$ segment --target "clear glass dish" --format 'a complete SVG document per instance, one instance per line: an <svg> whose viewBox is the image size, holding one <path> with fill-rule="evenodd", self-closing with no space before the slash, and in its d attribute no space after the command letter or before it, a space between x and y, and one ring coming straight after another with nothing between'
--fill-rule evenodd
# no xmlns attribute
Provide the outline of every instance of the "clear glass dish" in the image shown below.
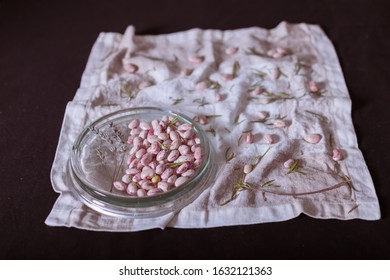
<svg viewBox="0 0 390 280"><path fill-rule="evenodd" d="M68 166L68 172L72 189L85 205L101 213L116 216L122 216L136 218L148 218L155 217L178 211L193 201L210 183L215 172L212 167L212 151L205 133L200 126L187 116L173 111L150 107L141 107L122 110L106 115L87 126L80 134L73 145ZM132 145L125 142L130 131L128 124L135 119L150 121L154 119L160 119L164 116L171 116L178 119L181 123L191 124L196 132L204 151L204 155L201 165L197 168L194 176L184 184L171 190L151 196L141 197L132 197L111 187L114 181L119 180L127 168L127 158Z"/></svg>

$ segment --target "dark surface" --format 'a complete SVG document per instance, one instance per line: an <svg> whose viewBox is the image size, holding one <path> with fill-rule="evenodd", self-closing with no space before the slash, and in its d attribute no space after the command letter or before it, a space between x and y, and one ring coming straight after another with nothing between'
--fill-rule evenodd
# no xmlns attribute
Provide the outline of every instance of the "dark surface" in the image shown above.
<svg viewBox="0 0 390 280"><path fill-rule="evenodd" d="M101 258L106 259L195 258L316 259L390 259L389 225L390 190L388 180L390 168L389 146L390 64L390 5L384 1L199 1L60 1L0 1L0 256L4 259L36 259ZM318 220L302 216L287 222L208 229L184 230L177 229L155 230L133 233L99 233L75 229L47 227L44 222L58 196L52 189L49 175L56 148L66 104L75 95L92 46L100 32L124 32L129 24L135 25L137 34L156 34L187 30L194 27L220 29L232 29L254 26L272 28L283 20L294 23L305 22L321 25L336 47L353 103L353 119L360 147L373 178L381 206L382 220L373 222L361 221Z"/></svg>

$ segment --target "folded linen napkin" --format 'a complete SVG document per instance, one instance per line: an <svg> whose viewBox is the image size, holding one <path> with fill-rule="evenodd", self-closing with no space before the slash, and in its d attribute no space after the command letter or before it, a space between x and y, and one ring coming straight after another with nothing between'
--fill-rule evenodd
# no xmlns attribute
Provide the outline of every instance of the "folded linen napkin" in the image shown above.
<svg viewBox="0 0 390 280"><path fill-rule="evenodd" d="M100 231L137 231L155 228L175 227L180 228L199 228L281 221L291 219L303 213L315 218L356 219L376 220L380 218L379 204L370 175L358 146L351 118L351 102L336 53L330 41L318 25L290 24L283 22L271 30L256 27L229 31L195 29L166 35L135 35L134 26L129 26L124 35L113 33L101 33L94 45L74 99L67 106L51 175L53 189L60 194L45 224L52 226L63 226ZM216 169L215 180L195 201L178 212L151 219L134 219L106 216L86 207L70 191L66 166L72 146L79 132L92 121L106 114L120 109L141 106L156 106L178 111L196 119L205 118L204 126L215 152L214 165ZM245 165L250 171L242 181Z"/></svg>

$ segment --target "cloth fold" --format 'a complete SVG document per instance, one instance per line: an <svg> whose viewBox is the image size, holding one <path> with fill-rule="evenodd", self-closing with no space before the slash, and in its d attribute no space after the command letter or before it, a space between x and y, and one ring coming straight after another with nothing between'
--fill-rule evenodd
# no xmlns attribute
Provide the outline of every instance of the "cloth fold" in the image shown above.
<svg viewBox="0 0 390 280"><path fill-rule="evenodd" d="M338 59L332 44L318 25L290 24L283 22L271 30L255 27L228 31L192 29L187 31L161 35L136 35L134 26L129 26L124 35L113 33L101 33L93 47L75 97L67 106L51 175L53 188L60 195L46 221L46 225L72 227L100 231L136 231L164 227L197 228L282 221L294 218L303 213L315 218L356 219L376 220L380 218L379 204L371 177L358 146L351 118L351 102ZM178 212L151 219L135 219L112 217L101 214L82 204L71 192L66 168L73 142L84 127L101 116L120 109L141 106L156 106L181 112L196 119L200 116L208 118L203 126L215 151L213 164L217 170L214 181L195 201ZM318 135L321 139L317 144L309 143L304 139L309 135ZM342 152L342 160L336 161L331 157L335 148ZM253 164L253 170L244 177L243 169L246 164ZM289 158L296 163L295 169L284 167ZM253 137L253 143L246 143L245 138L249 132ZM266 141L268 136L273 142Z"/></svg>

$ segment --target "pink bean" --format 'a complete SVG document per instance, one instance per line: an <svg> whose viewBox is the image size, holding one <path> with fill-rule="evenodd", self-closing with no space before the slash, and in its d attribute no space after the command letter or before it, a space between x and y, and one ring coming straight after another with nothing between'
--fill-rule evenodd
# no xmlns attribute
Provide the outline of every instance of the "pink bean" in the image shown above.
<svg viewBox="0 0 390 280"><path fill-rule="evenodd" d="M177 175L172 175L167 179L167 183L172 184L174 184L177 178L178 178Z"/></svg>
<svg viewBox="0 0 390 280"><path fill-rule="evenodd" d="M163 141L168 139L169 137L167 133L163 132L161 133L160 133L157 135L160 140L164 140Z"/></svg>
<svg viewBox="0 0 390 280"><path fill-rule="evenodd" d="M171 162L175 161L179 156L180 154L178 150L172 150L169 154L167 158L168 161Z"/></svg>
<svg viewBox="0 0 390 280"><path fill-rule="evenodd" d="M182 155L177 158L175 162L188 162L192 163L195 159L194 155L192 154L185 154L187 155Z"/></svg>
<svg viewBox="0 0 390 280"><path fill-rule="evenodd" d="M179 140L180 140L180 136L178 132L176 131L171 131L169 134L169 136L172 141Z"/></svg>
<svg viewBox="0 0 390 280"><path fill-rule="evenodd" d="M139 124L139 127L143 130L148 130L152 129L152 125L150 123L143 121L142 120Z"/></svg>
<svg viewBox="0 0 390 280"><path fill-rule="evenodd" d="M165 192L166 192L171 189L172 189L172 185L169 184L165 181L160 181L157 185L157 187Z"/></svg>
<svg viewBox="0 0 390 280"><path fill-rule="evenodd" d="M128 145L129 144L133 144L134 136L132 136L130 135L127 140Z"/></svg>
<svg viewBox="0 0 390 280"><path fill-rule="evenodd" d="M181 174L185 172L189 169L190 165L187 163L185 163L181 165L176 169L176 174Z"/></svg>
<svg viewBox="0 0 390 280"><path fill-rule="evenodd" d="M139 161L140 160L136 158L129 164L129 168L134 168L138 165Z"/></svg>
<svg viewBox="0 0 390 280"><path fill-rule="evenodd" d="M147 153L142 156L144 157L142 157L140 162L145 166L147 166L153 159L153 155L149 153Z"/></svg>
<svg viewBox="0 0 390 280"><path fill-rule="evenodd" d="M156 141L155 143L154 141L151 145L150 150L151 153L157 155L160 151L161 149L159 143Z"/></svg>
<svg viewBox="0 0 390 280"><path fill-rule="evenodd" d="M197 147L194 152L194 158L197 160L199 160L203 158L204 152L202 148L201 147Z"/></svg>
<svg viewBox="0 0 390 280"><path fill-rule="evenodd" d="M139 170L135 168L130 168L125 171L127 173L125 174L134 175L140 173L140 170Z"/></svg>
<svg viewBox="0 0 390 280"><path fill-rule="evenodd" d="M152 119L151 124L153 129L156 130L157 126L159 126L159 120L155 120L157 119L153 120Z"/></svg>
<svg viewBox="0 0 390 280"><path fill-rule="evenodd" d="M147 196L153 196L155 195L163 192L163 190L158 188L153 188L155 189L152 189L147 192Z"/></svg>
<svg viewBox="0 0 390 280"><path fill-rule="evenodd" d="M142 130L138 128L135 128L130 131L130 135L134 136L139 135Z"/></svg>
<svg viewBox="0 0 390 280"><path fill-rule="evenodd" d="M127 184L129 184L132 180L132 179L131 175L127 174L126 174L124 175L123 175L121 179L122 181L123 182Z"/></svg>
<svg viewBox="0 0 390 280"><path fill-rule="evenodd" d="M128 166L136 157L134 156L136 155L130 155L130 156L127 160L126 162Z"/></svg>
<svg viewBox="0 0 390 280"><path fill-rule="evenodd" d="M140 197L145 197L147 194L145 190L141 188L142 189L138 189L137 192L137 196Z"/></svg>
<svg viewBox="0 0 390 280"><path fill-rule="evenodd" d="M185 131L193 128L194 127L190 124L186 123L179 125L177 129L179 131Z"/></svg>
<svg viewBox="0 0 390 280"><path fill-rule="evenodd" d="M155 174L154 170L150 168L148 168L144 170L141 173L141 179L151 179Z"/></svg>
<svg viewBox="0 0 390 280"><path fill-rule="evenodd" d="M162 173L160 177L161 177L162 180L167 180L174 172L172 168L169 167L165 169L163 173Z"/></svg>
<svg viewBox="0 0 390 280"><path fill-rule="evenodd" d="M126 189L127 185L124 183L119 181L115 181L113 184L113 185L117 190L122 191Z"/></svg>
<svg viewBox="0 0 390 280"><path fill-rule="evenodd" d="M135 155L137 159L138 158L139 159L143 157L143 156L146 152L147 151L143 148L142 148L138 150Z"/></svg>
<svg viewBox="0 0 390 280"><path fill-rule="evenodd" d="M135 138L134 136L133 144L134 146L138 146L142 145L142 143L143 139L141 137L137 136Z"/></svg>
<svg viewBox="0 0 390 280"><path fill-rule="evenodd" d="M163 160L167 157L168 153L168 151L164 150L159 150L161 151L157 154L156 158L158 162L159 161Z"/></svg>
<svg viewBox="0 0 390 280"><path fill-rule="evenodd" d="M138 127L140 122L139 119L136 119L132 120L128 126L130 129L134 129Z"/></svg>
<svg viewBox="0 0 390 280"><path fill-rule="evenodd" d="M180 177L176 179L174 183L175 186L178 187L186 183L189 179L188 177Z"/></svg>
<svg viewBox="0 0 390 280"><path fill-rule="evenodd" d="M190 148L186 145L182 144L184 145L180 145L178 148L178 152L179 151L181 155L185 155L189 153L190 152Z"/></svg>
<svg viewBox="0 0 390 280"><path fill-rule="evenodd" d="M176 140L172 141L170 148L172 150L177 150L181 144L181 141L179 140Z"/></svg>
<svg viewBox="0 0 390 280"><path fill-rule="evenodd" d="M140 182L142 180L141 175L142 174L138 173L136 174L132 177L132 181L135 182Z"/></svg>
<svg viewBox="0 0 390 280"><path fill-rule="evenodd" d="M148 130L142 130L141 132L140 130L139 137L141 137L142 139L146 139L148 135Z"/></svg>
<svg viewBox="0 0 390 280"><path fill-rule="evenodd" d="M151 144L155 142L159 142L159 140L158 136L154 135L149 135L147 138L147 139Z"/></svg>
<svg viewBox="0 0 390 280"><path fill-rule="evenodd" d="M155 170L158 164L159 163L155 160L154 159L151 163L150 162L148 166L154 170Z"/></svg>
<svg viewBox="0 0 390 280"><path fill-rule="evenodd" d="M158 164L155 169L155 173L159 175L160 175L165 171L166 165L162 163L163 164Z"/></svg>
<svg viewBox="0 0 390 280"><path fill-rule="evenodd" d="M195 170L193 169L188 169L187 171L181 174L182 176L186 177L190 177L194 176L195 172Z"/></svg>
<svg viewBox="0 0 390 280"><path fill-rule="evenodd" d="M156 188L156 185L150 181L146 180L147 181L144 181L140 184L142 189L146 190L147 191L148 191L152 189Z"/></svg>
<svg viewBox="0 0 390 280"><path fill-rule="evenodd" d="M194 135L195 131L193 129L189 129L183 132L179 132L180 136L185 139L189 139L190 138Z"/></svg>
<svg viewBox="0 0 390 280"><path fill-rule="evenodd" d="M137 184L133 183L129 183L129 185L127 187L126 191L129 195L133 196L137 195L137 193L138 189Z"/></svg>

